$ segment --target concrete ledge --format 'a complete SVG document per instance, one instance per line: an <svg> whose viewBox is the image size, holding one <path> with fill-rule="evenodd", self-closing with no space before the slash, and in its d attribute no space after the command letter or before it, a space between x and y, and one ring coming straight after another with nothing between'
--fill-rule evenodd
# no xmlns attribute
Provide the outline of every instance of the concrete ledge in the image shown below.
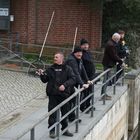
<svg viewBox="0 0 140 140"><path fill-rule="evenodd" d="M134 70L128 73L125 78L125 81L128 85L129 102L129 117L128 121L129 119L128 126L129 126L128 129L130 131L135 131L136 128L138 124L139 116L140 100L140 79L139 77L140 73L140 69L136 70Z"/></svg>
<svg viewBox="0 0 140 140"><path fill-rule="evenodd" d="M125 79L135 79L137 76L138 78L138 76L140 73L140 69L136 70L133 70L128 73L125 77Z"/></svg>

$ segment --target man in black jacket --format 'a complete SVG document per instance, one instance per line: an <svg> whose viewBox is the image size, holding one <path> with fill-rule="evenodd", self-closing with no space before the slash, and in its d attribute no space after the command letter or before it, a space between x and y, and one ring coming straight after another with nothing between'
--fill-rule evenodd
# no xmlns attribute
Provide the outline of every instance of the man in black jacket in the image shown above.
<svg viewBox="0 0 140 140"><path fill-rule="evenodd" d="M74 87L75 81L75 76L71 68L63 63L64 59L64 55L60 52L59 52L54 55L54 64L51 66L45 71L41 70L42 69L38 70L38 74L40 75L41 80L43 83L47 83L46 91L49 99L48 110L49 111L56 107L56 106L62 102L70 96L70 90L73 85ZM48 122L50 128L56 121L56 112L51 115L50 116ZM69 108L68 104L66 104L62 107L61 108L61 113L63 117L68 111L68 107ZM62 120L61 125L62 123L62 128L60 129L64 130L68 125L67 118L66 118ZM55 129L52 129L50 132L50 136L51 138L55 138ZM63 133L63 135L68 136L73 136L72 132L71 134L67 129L67 131Z"/></svg>
<svg viewBox="0 0 140 140"><path fill-rule="evenodd" d="M92 55L90 51L89 50L89 44L87 40L83 39L81 39L80 44L81 49L82 47L83 53L82 58L83 64L85 68L87 75L89 79L89 80L93 80L95 76L95 67ZM85 98L91 93L93 92L93 87L94 89L93 85L90 85L88 89L84 90L84 94L81 95L83 95L81 99L83 100ZM87 100L82 104L81 105L80 109L83 111L90 106L90 102L91 98L90 98Z"/></svg>
<svg viewBox="0 0 140 140"><path fill-rule="evenodd" d="M119 65L122 65L123 61L121 59L117 54L117 49L116 47L118 43L120 40L120 35L118 33L114 33L112 36L112 37L107 43L105 48L104 55L102 63L104 68L104 71L108 69L109 68L113 68L116 64L118 61ZM108 79L112 76L111 75L110 70L104 77L103 83ZM101 95L105 94L107 86L110 83L108 83L103 86L101 91ZM106 93L106 97L105 95L101 97L103 98L101 98L102 100L105 96L106 101L107 100L111 100L111 96L108 96Z"/></svg>
<svg viewBox="0 0 140 140"><path fill-rule="evenodd" d="M66 61L66 64L70 66L73 70L74 73L76 77L76 82L75 86L78 87L80 84L80 87L88 88L89 86L90 81L89 80L83 64L82 59L82 51L83 51L80 47L76 47L73 52L69 55ZM75 113L73 113L75 112L71 113L69 117L69 121L73 121L75 118ZM74 107L76 102L74 98L70 103L71 109ZM73 94L73 91L72 92Z"/></svg>

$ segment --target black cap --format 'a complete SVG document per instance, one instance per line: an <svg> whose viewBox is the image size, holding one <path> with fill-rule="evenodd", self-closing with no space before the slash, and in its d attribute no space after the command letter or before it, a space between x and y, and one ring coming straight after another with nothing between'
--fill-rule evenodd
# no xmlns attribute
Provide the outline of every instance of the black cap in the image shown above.
<svg viewBox="0 0 140 140"><path fill-rule="evenodd" d="M81 38L80 45L87 44L88 44L88 41L84 39L82 39Z"/></svg>
<svg viewBox="0 0 140 140"><path fill-rule="evenodd" d="M75 47L73 53L81 52L84 51L80 48L82 47L77 46L79 47Z"/></svg>

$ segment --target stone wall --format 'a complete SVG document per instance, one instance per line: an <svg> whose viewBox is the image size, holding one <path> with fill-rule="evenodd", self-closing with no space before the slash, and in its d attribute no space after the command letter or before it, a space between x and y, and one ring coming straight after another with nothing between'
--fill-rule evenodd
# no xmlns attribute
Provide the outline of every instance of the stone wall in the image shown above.
<svg viewBox="0 0 140 140"><path fill-rule="evenodd" d="M134 70L127 74L126 77L126 81L128 84L129 101L129 129L130 131L134 131L136 128L138 124L139 118L140 101L140 69L138 70Z"/></svg>
<svg viewBox="0 0 140 140"><path fill-rule="evenodd" d="M127 140L128 136L128 103L128 92L126 91L114 105L110 109L103 117L93 128L89 133L84 139L85 140L118 140L124 139L122 140Z"/></svg>

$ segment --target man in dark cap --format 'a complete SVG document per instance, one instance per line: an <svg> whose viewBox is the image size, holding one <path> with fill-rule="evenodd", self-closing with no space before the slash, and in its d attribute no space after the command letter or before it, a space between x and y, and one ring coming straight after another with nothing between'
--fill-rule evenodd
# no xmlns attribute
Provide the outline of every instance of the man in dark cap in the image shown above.
<svg viewBox="0 0 140 140"><path fill-rule="evenodd" d="M89 44L87 40L83 39L81 39L80 44L80 46L83 51L82 59L84 67L85 67L86 72L89 79L89 80L93 80L95 76L95 67L92 55L90 51L89 50ZM82 98L81 98L82 100L88 96L89 94L93 92L93 85L90 85L89 88L84 91L84 94L82 94ZM90 102L91 98L90 98L87 100L82 104L81 104L80 108L82 112L83 111L90 106Z"/></svg>
<svg viewBox="0 0 140 140"><path fill-rule="evenodd" d="M70 66L73 70L73 71L76 76L76 84L82 86L80 87L84 86L86 89L87 85L88 84L83 84L88 82L88 80L89 80L83 64L82 59L83 50L79 47L76 47L72 53L72 54L69 55L66 61L66 64Z"/></svg>
<svg viewBox="0 0 140 140"><path fill-rule="evenodd" d="M89 86L89 80L83 64L82 59L83 50L79 47L75 47L74 51L69 55L66 61L66 64L70 66L73 70L74 73L76 77L76 85L74 86L78 87L80 84L80 87L88 88ZM71 113L69 117L69 121L71 121L75 120L75 113L73 113L75 112ZM76 102L74 98L69 104L70 104L70 108L72 109L75 105ZM72 94L74 91L73 89Z"/></svg>

